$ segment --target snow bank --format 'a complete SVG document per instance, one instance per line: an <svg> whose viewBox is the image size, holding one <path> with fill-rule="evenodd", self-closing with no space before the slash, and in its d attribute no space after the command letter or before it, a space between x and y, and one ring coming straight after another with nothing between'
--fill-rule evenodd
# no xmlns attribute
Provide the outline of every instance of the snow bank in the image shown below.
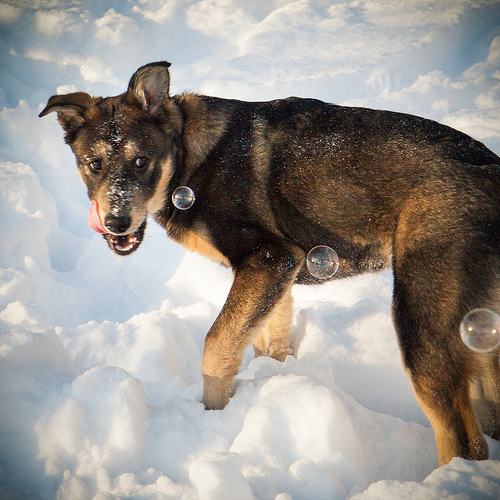
<svg viewBox="0 0 500 500"><path fill-rule="evenodd" d="M263 1L151 0L121 3L110 1L87 3L38 0L34 2L6 1L0 5L1 41L0 152L0 498L53 499L219 499L426 498L497 498L500 487L500 444L490 439L491 460L475 464L459 459L438 470L432 429L416 402L402 367L390 315L392 275L388 272L318 287L296 287L292 344L294 356L281 363L247 353L236 382L236 393L224 411L206 412L200 403L202 388L200 365L204 336L224 302L231 283L231 272L198 256L184 253L151 221L140 250L124 260L110 254L104 241L87 227L88 198L74 171L74 161L54 116L41 121L36 117L51 94L82 89L96 95L121 93L134 70L148 61L166 59L172 62L172 91L193 90L242 99L264 99L297 95L416 113L457 126L500 152L499 2L480 0L384 2ZM87 66L80 72L61 72L59 60L72 49L84 54Z"/></svg>

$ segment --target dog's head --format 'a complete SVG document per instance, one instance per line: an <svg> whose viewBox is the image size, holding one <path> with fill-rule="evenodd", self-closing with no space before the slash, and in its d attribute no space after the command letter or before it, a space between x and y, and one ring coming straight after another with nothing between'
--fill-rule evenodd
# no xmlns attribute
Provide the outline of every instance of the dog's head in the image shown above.
<svg viewBox="0 0 500 500"><path fill-rule="evenodd" d="M87 188L91 204L89 223L92 229L103 234L112 250L120 255L128 255L138 248L143 239L148 215L156 213L164 208L168 183L171 179L182 127L182 115L169 94L169 62L157 62L139 68L130 80L127 92L116 97L100 98L80 92L50 97L45 109L40 114L41 118L52 111L57 112L59 122L66 134L65 139L75 155L79 176Z"/></svg>

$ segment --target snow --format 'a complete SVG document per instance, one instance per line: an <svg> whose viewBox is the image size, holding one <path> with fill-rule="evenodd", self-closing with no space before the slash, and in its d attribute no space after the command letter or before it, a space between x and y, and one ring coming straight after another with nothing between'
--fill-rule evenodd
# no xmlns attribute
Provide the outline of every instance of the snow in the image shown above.
<svg viewBox="0 0 500 500"><path fill-rule="evenodd" d="M390 271L317 287L296 287L292 344L294 355L282 363L266 358L254 359L249 349L237 379L235 395L223 411L205 411L200 402L202 391L200 364L204 337L226 298L232 273L198 255L188 254L165 237L163 230L150 221L142 247L128 258L112 256L102 238L86 226L90 203L74 169L74 160L54 116L41 120L36 117L52 94L80 90L99 96L122 93L135 69L149 61L170 60L173 93L189 90L248 100L271 99L294 95L419 114L458 127L500 153L500 3L496 0L346 0L342 2L317 0L158 0L85 2L78 0L4 0L0 5L0 331L0 497L28 499L327 499L496 499L500 490L500 443L488 438L491 460L475 463L457 459L439 469L432 429L416 402L402 366L390 316L392 277ZM60 59L71 50L85 55L83 71L64 71Z"/></svg>

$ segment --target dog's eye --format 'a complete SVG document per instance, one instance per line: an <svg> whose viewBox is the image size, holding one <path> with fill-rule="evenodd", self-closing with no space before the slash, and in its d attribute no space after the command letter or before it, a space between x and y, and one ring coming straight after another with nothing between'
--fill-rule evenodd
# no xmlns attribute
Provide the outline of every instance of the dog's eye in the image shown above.
<svg viewBox="0 0 500 500"><path fill-rule="evenodd" d="M149 164L149 160L147 158L143 157L140 157L135 160L135 166L137 170L145 170Z"/></svg>
<svg viewBox="0 0 500 500"><path fill-rule="evenodd" d="M89 168L90 170L95 173L99 172L102 168L102 164L101 160L98 159L91 162L90 161Z"/></svg>

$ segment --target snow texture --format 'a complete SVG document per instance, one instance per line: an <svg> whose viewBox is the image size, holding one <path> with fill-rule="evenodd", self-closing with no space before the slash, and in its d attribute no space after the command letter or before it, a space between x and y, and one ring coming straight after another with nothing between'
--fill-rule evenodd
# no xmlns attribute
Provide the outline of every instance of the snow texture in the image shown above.
<svg viewBox="0 0 500 500"><path fill-rule="evenodd" d="M173 93L189 90L225 97L259 101L295 95L339 103L397 110L432 118L462 130L500 153L500 4L498 0L251 0L156 0L87 2L83 0L10 0L0 2L0 330L0 497L7 499L240 499L498 499L500 490L500 443L490 439L491 460L475 463L457 459L439 469L432 429L416 402L401 364L390 315L392 280L391 271L318 287L297 287L292 337L294 354L283 363L247 354L237 380L235 395L224 411L205 411L201 405L202 383L200 365L204 337L220 309L231 285L231 272L174 245L152 221L140 250L125 259L111 255L103 239L86 225L90 203L74 169L74 160L54 116L41 120L36 117L51 94L82 90L98 96L122 93L136 68L154 60L170 60Z"/></svg>

